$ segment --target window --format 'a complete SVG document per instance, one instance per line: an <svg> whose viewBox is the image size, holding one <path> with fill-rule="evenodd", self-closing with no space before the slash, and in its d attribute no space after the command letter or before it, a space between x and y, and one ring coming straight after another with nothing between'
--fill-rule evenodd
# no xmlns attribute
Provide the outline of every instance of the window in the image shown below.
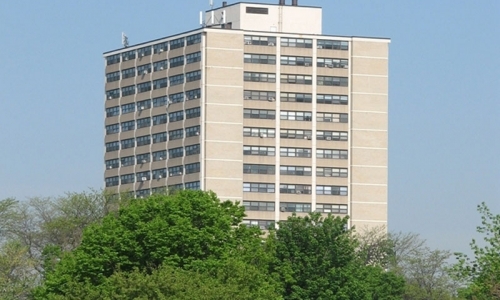
<svg viewBox="0 0 500 300"><path fill-rule="evenodd" d="M244 35L244 41L245 45L249 45L268 46L275 46L276 44L276 37L258 36L250 36L246 35L245 37Z"/></svg>
<svg viewBox="0 0 500 300"><path fill-rule="evenodd" d="M106 160L105 163L106 169L111 169L120 167L119 166L119 159L109 159L111 160Z"/></svg>
<svg viewBox="0 0 500 300"><path fill-rule="evenodd" d="M161 60L163 61L158 61L153 63L153 70L154 72L159 71L166 70L168 67L168 60Z"/></svg>
<svg viewBox="0 0 500 300"><path fill-rule="evenodd" d="M304 185L286 184L280 184L280 193L285 194L311 194L311 185Z"/></svg>
<svg viewBox="0 0 500 300"><path fill-rule="evenodd" d="M185 166L185 174L199 173L200 171L200 164L198 161L197 163L187 164Z"/></svg>
<svg viewBox="0 0 500 300"><path fill-rule="evenodd" d="M117 141L113 142L110 142L105 144L106 152L110 152L119 150L120 148L120 143Z"/></svg>
<svg viewBox="0 0 500 300"><path fill-rule="evenodd" d="M261 82L268 82L272 83L276 82L276 74L270 73L247 72L246 72L244 72L244 81Z"/></svg>
<svg viewBox="0 0 500 300"><path fill-rule="evenodd" d="M151 179L151 176L150 171L146 171L144 172L140 172L136 173L137 182L143 182Z"/></svg>
<svg viewBox="0 0 500 300"><path fill-rule="evenodd" d="M348 194L348 188L345 186L329 186L317 185L316 187L316 191L317 195L334 195L347 196Z"/></svg>
<svg viewBox="0 0 500 300"><path fill-rule="evenodd" d="M268 8L258 7L252 7L248 6L247 8L246 6L246 13L251 14L268 14Z"/></svg>
<svg viewBox="0 0 500 300"><path fill-rule="evenodd" d="M318 94L317 97L317 103L320 104L336 104L347 105L348 103L348 96L346 95L322 95Z"/></svg>
<svg viewBox="0 0 500 300"><path fill-rule="evenodd" d="M316 152L316 157L318 158L331 159L347 159L348 157L348 150L344 150L326 149L317 149Z"/></svg>
<svg viewBox="0 0 500 300"><path fill-rule="evenodd" d="M185 39L183 36L182 38L180 38L173 40L170 41L170 50L177 49L183 47L184 47L185 41L184 43Z"/></svg>
<svg viewBox="0 0 500 300"><path fill-rule="evenodd" d="M199 70L195 71L194 71L186 73L186 82L190 82L200 80L201 78L201 71Z"/></svg>
<svg viewBox="0 0 500 300"><path fill-rule="evenodd" d="M268 64L275 65L276 63L276 56L274 55L254 54L244 54L244 61L245 63L264 64Z"/></svg>
<svg viewBox="0 0 500 300"><path fill-rule="evenodd" d="M169 62L170 64L170 68L172 68L184 65L184 56L176 56L178 57L171 58Z"/></svg>
<svg viewBox="0 0 500 300"><path fill-rule="evenodd" d="M275 191L275 184L267 183L243 183L243 192L247 192L264 193L274 193Z"/></svg>
<svg viewBox="0 0 500 300"><path fill-rule="evenodd" d="M186 100L190 100L197 99L201 97L201 89L193 89L195 90L190 90L185 93Z"/></svg>
<svg viewBox="0 0 500 300"><path fill-rule="evenodd" d="M125 61L133 59L137 58L136 57L136 51L134 50L129 50L131 51L123 52L122 55L122 60Z"/></svg>
<svg viewBox="0 0 500 300"><path fill-rule="evenodd" d="M153 52L156 54L163 52L168 50L168 42L164 42L162 43L158 43L160 44L153 45Z"/></svg>
<svg viewBox="0 0 500 300"><path fill-rule="evenodd" d="M111 117L116 116L120 114L120 108L119 106L115 106L115 107L106 108L106 117Z"/></svg>
<svg viewBox="0 0 500 300"><path fill-rule="evenodd" d="M200 111L200 107L196 107L198 108L187 109L185 112L185 116L187 120L188 119L200 117L201 113Z"/></svg>
<svg viewBox="0 0 500 300"><path fill-rule="evenodd" d="M110 65L115 64L120 62L121 55L119 54L114 54L116 55L112 55L107 57L106 58L107 65Z"/></svg>
<svg viewBox="0 0 500 300"><path fill-rule="evenodd" d="M137 120L137 129L146 127L150 127L151 125L151 118L149 117L145 117L147 118L142 118Z"/></svg>
<svg viewBox="0 0 500 300"><path fill-rule="evenodd" d="M308 67L312 66L312 57L305 57L297 56L299 57L291 56L281 56L280 61L281 59L281 65L303 66L308 66Z"/></svg>
<svg viewBox="0 0 500 300"><path fill-rule="evenodd" d="M136 107L135 103L130 103L128 104L122 105L121 108L122 114L125 114L135 112L136 108Z"/></svg>
<svg viewBox="0 0 500 300"><path fill-rule="evenodd" d="M186 146L185 149L185 154L186 156L200 154L200 144L196 144L194 145Z"/></svg>
<svg viewBox="0 0 500 300"><path fill-rule="evenodd" d="M293 203L281 202L280 205L280 211L283 212L311 212L311 204L309 203Z"/></svg>
<svg viewBox="0 0 500 300"><path fill-rule="evenodd" d="M175 103L179 103L184 101L184 93L180 92L182 93L178 93L169 95L170 102L171 104Z"/></svg>
<svg viewBox="0 0 500 300"><path fill-rule="evenodd" d="M163 115L159 115L153 116L153 125L158 125L167 123L167 114L161 114Z"/></svg>
<svg viewBox="0 0 500 300"><path fill-rule="evenodd" d="M167 96L163 96L161 97L153 98L153 107L157 107L164 106L167 104L168 100Z"/></svg>
<svg viewBox="0 0 500 300"><path fill-rule="evenodd" d="M275 111L273 110L269 110L249 109L244 109L244 118L257 119L275 119Z"/></svg>
<svg viewBox="0 0 500 300"><path fill-rule="evenodd" d="M152 136L153 144L157 143L166 142L167 140L167 134L166 132L162 132L162 133L153 134Z"/></svg>
<svg viewBox="0 0 500 300"><path fill-rule="evenodd" d="M280 96L280 100L283 102L295 102L312 103L312 94L291 93L281 93Z"/></svg>
<svg viewBox="0 0 500 300"><path fill-rule="evenodd" d="M344 204L316 204L316 212L327 213L346 214L347 214L348 206Z"/></svg>
<svg viewBox="0 0 500 300"><path fill-rule="evenodd" d="M181 165L179 166L169 167L168 170L169 177L179 176L183 174L183 166Z"/></svg>
<svg viewBox="0 0 500 300"><path fill-rule="evenodd" d="M169 149L168 151L169 159L177 158L179 157L183 157L184 155L184 149L183 147L179 147L177 148Z"/></svg>
<svg viewBox="0 0 500 300"><path fill-rule="evenodd" d="M250 137L272 138L276 137L275 136L275 129L269 128L258 128L244 127L243 130L243 136Z"/></svg>
<svg viewBox="0 0 500 300"><path fill-rule="evenodd" d="M348 60L346 59L325 58L317 58L317 65L318 67L337 68L348 68Z"/></svg>
<svg viewBox="0 0 500 300"><path fill-rule="evenodd" d="M347 50L349 49L348 46L349 45L347 41L326 40L325 40L318 40L317 43L318 49L328 49L343 50Z"/></svg>
<svg viewBox="0 0 500 300"><path fill-rule="evenodd" d="M115 177L109 177L105 179L105 181L106 187L110 187L119 185L119 177L117 176L113 176Z"/></svg>
<svg viewBox="0 0 500 300"><path fill-rule="evenodd" d="M168 187L156 187L151 189L153 195L154 194L166 194L168 189L166 188Z"/></svg>
<svg viewBox="0 0 500 300"><path fill-rule="evenodd" d="M276 93L271 91L259 91L245 90L244 93L244 99L247 100L254 100L271 101L275 101Z"/></svg>
<svg viewBox="0 0 500 300"><path fill-rule="evenodd" d="M143 82L145 83L141 83L137 85L137 89L138 93L141 93L146 92L151 90L151 82Z"/></svg>
<svg viewBox="0 0 500 300"><path fill-rule="evenodd" d="M317 85L328 86L348 86L348 78L346 77L325 76L324 76L317 76Z"/></svg>
<svg viewBox="0 0 500 300"><path fill-rule="evenodd" d="M151 161L151 157L149 153L143 153L145 154L140 154L136 156L136 160L137 164L141 164L148 163Z"/></svg>
<svg viewBox="0 0 500 300"><path fill-rule="evenodd" d="M133 138L129 138L131 139L126 139L121 141L121 145L122 149L127 149L135 147L135 139Z"/></svg>
<svg viewBox="0 0 500 300"><path fill-rule="evenodd" d="M108 73L106 75L106 81L108 82L112 82L120 80L120 72L118 71L114 72Z"/></svg>
<svg viewBox="0 0 500 300"><path fill-rule="evenodd" d="M106 134L114 134L119 132L120 128L119 124L114 124L110 125L107 125L106 128Z"/></svg>
<svg viewBox="0 0 500 300"><path fill-rule="evenodd" d="M122 79L131 78L129 77L134 77L136 74L136 69L134 68L130 68L122 70Z"/></svg>
<svg viewBox="0 0 500 300"><path fill-rule="evenodd" d="M284 175L301 176L311 176L312 174L312 168L310 167L296 166L280 166L280 175Z"/></svg>
<svg viewBox="0 0 500 300"><path fill-rule="evenodd" d="M304 157L308 158L311 157L311 149L309 148L293 148L281 147L280 150L280 156L283 157Z"/></svg>
<svg viewBox="0 0 500 300"><path fill-rule="evenodd" d="M252 227L253 226L258 227L262 230L266 230L274 226L274 221L270 220L243 220L242 223L248 227Z"/></svg>
<svg viewBox="0 0 500 300"><path fill-rule="evenodd" d="M250 164L244 164L243 167L243 173L246 174L275 174L275 166L273 165L268 165Z"/></svg>
<svg viewBox="0 0 500 300"><path fill-rule="evenodd" d="M151 107L151 100L149 99L145 100L139 101L137 103L137 108L139 111L147 109L150 109Z"/></svg>
<svg viewBox="0 0 500 300"><path fill-rule="evenodd" d="M249 201L243 201L243 205L246 211L275 211L275 203L273 202L250 201Z"/></svg>
<svg viewBox="0 0 500 300"><path fill-rule="evenodd" d="M243 149L243 154L246 155L266 156L275 156L275 147L255 146L244 146Z"/></svg>
<svg viewBox="0 0 500 300"><path fill-rule="evenodd" d="M136 198L142 198L140 199L147 197L151 195L151 193L149 189L140 189L142 190L137 190L136 193Z"/></svg>
<svg viewBox="0 0 500 300"><path fill-rule="evenodd" d="M193 182L186 182L185 185L185 189L192 190L200 190L200 181L195 181Z"/></svg>
<svg viewBox="0 0 500 300"><path fill-rule="evenodd" d="M183 84L184 82L184 74L178 74L180 75L176 75L169 78L170 84L170 86L174 86L176 85Z"/></svg>
<svg viewBox="0 0 500 300"><path fill-rule="evenodd" d="M167 151L165 150L161 150L163 151L157 151L152 153L153 161L159 161L163 160L167 158Z"/></svg>
<svg viewBox="0 0 500 300"><path fill-rule="evenodd" d="M124 97L130 95L132 95L136 93L136 90L134 85L130 85L132 86L123 87L122 90L122 96Z"/></svg>
<svg viewBox="0 0 500 300"><path fill-rule="evenodd" d="M184 120L184 111L180 110L182 111L178 111L169 113L169 120L171 123L174 122Z"/></svg>
<svg viewBox="0 0 500 300"><path fill-rule="evenodd" d="M312 83L312 76L310 75L303 75L287 74L283 74L279 77L281 78L281 83L296 84L302 84L311 85Z"/></svg>
<svg viewBox="0 0 500 300"><path fill-rule="evenodd" d="M187 46L195 44L201 43L201 33L200 33L186 37L186 44Z"/></svg>
<svg viewBox="0 0 500 300"><path fill-rule="evenodd" d="M344 123L348 123L348 114L342 113L317 113L317 122L325 122Z"/></svg>
<svg viewBox="0 0 500 300"><path fill-rule="evenodd" d="M169 131L169 139L170 141L184 138L184 131L183 129L179 129L177 130Z"/></svg>
<svg viewBox="0 0 500 300"><path fill-rule="evenodd" d="M150 73L151 73L151 64L148 63L137 67L137 75L140 76Z"/></svg>
<svg viewBox="0 0 500 300"><path fill-rule="evenodd" d="M123 184L134 183L135 181L135 175L133 174L125 174L127 175L122 175L120 179L121 180L121 184Z"/></svg>
<svg viewBox="0 0 500 300"><path fill-rule="evenodd" d="M114 90L110 90L106 91L106 99L111 100L111 99L115 99L120 97L120 90L118 89L112 89Z"/></svg>
<svg viewBox="0 0 500 300"><path fill-rule="evenodd" d="M132 119L132 121L122 122L121 125L121 131L123 132L133 130L135 129L135 123Z"/></svg>
<svg viewBox="0 0 500 300"><path fill-rule="evenodd" d="M184 186L182 183L178 183L180 184L168 185L167 190L173 192L171 191L181 190L185 187Z"/></svg>
<svg viewBox="0 0 500 300"><path fill-rule="evenodd" d="M348 174L348 170L345 168L337 168L321 167L317 167L316 170L316 174L317 176L326 177L338 177L347 178Z"/></svg>
<svg viewBox="0 0 500 300"><path fill-rule="evenodd" d="M135 157L133 156L130 156L126 157L122 157L121 160L121 166L124 167L132 165L136 164L135 163Z"/></svg>
<svg viewBox="0 0 500 300"><path fill-rule="evenodd" d="M310 130L303 130L287 129L284 129L280 130L280 138L297 139L311 139L312 133L312 131Z"/></svg>
<svg viewBox="0 0 500 300"><path fill-rule="evenodd" d="M347 141L348 139L348 134L347 132L329 131L317 131L317 138L318 140L337 141Z"/></svg>
<svg viewBox="0 0 500 300"><path fill-rule="evenodd" d="M141 48L137 50L138 56L141 57L147 56L151 55L152 51L152 47L151 46L148 46Z"/></svg>
<svg viewBox="0 0 500 300"><path fill-rule="evenodd" d="M199 126L187 127L185 130L185 134L186 138L189 137L195 136L199 136L200 134L200 126L198 125Z"/></svg>
<svg viewBox="0 0 500 300"><path fill-rule="evenodd" d="M186 57L186 64L189 64L201 61L201 52L194 52L196 53L187 54Z"/></svg>
<svg viewBox="0 0 500 300"><path fill-rule="evenodd" d="M165 168L161 168L163 169L157 169L152 171L152 175L154 179L159 179L168 177L167 176L167 169Z"/></svg>
<svg viewBox="0 0 500 300"><path fill-rule="evenodd" d="M280 118L281 120L300 121L311 121L312 119L312 113L310 112L290 111L281 111L280 114Z"/></svg>
<svg viewBox="0 0 500 300"><path fill-rule="evenodd" d="M158 79L153 81L153 88L154 90L162 88L166 88L168 84L168 80L166 76L165 78Z"/></svg>
<svg viewBox="0 0 500 300"><path fill-rule="evenodd" d="M305 39L287 38L281 38L281 46L283 47L287 47L306 48L312 48L312 39Z"/></svg>
<svg viewBox="0 0 500 300"><path fill-rule="evenodd" d="M151 145L151 136L149 135L145 135L147 136L141 136L136 138L137 147L138 146Z"/></svg>

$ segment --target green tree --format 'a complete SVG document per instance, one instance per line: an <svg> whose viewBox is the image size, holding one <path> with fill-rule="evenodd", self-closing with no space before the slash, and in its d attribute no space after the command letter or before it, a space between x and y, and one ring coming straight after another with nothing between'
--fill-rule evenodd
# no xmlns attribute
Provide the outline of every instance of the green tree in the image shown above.
<svg viewBox="0 0 500 300"><path fill-rule="evenodd" d="M36 284L37 277L33 276L35 261L30 258L26 247L15 241L9 241L0 246L0 298L5 300L24 299L28 296L29 292Z"/></svg>
<svg viewBox="0 0 500 300"><path fill-rule="evenodd" d="M57 295L63 296L69 293L75 284L104 287L114 274L135 272L150 274L162 266L167 266L214 276L222 283L237 281L245 284L256 295L274 295L275 286L266 273L271 257L267 244L261 239L262 232L257 228L248 228L240 224L244 216L244 208L228 201L222 202L212 192L192 191L185 190L171 195L153 195L147 199L134 201L119 210L117 214L108 214L100 224L93 224L86 229L81 244L72 252L65 255L55 267L54 271L47 274L44 285L35 292L38 299L44 299ZM249 279L246 274L253 274Z"/></svg>
<svg viewBox="0 0 500 300"><path fill-rule="evenodd" d="M460 295L467 299L487 300L492 299L500 299L500 215L493 214L484 202L477 206L478 211L481 215L481 225L477 227L477 232L483 236L484 242L479 244L474 238L470 244L473 253L473 257L460 253L456 253L458 263L454 266L455 276L466 283L467 287L460 291Z"/></svg>
<svg viewBox="0 0 500 300"><path fill-rule="evenodd" d="M271 267L272 272L279 277L282 287L282 292L285 299L299 299L303 300L312 299L347 299L351 300L364 299L401 299L404 285L404 280L391 272L387 272L379 266L368 265L358 251L359 244L352 231L347 228L347 218L342 218L330 216L324 218L318 213L312 213L308 216L303 217L291 216L287 221L279 223L279 230L270 230L269 242L275 249L276 259Z"/></svg>

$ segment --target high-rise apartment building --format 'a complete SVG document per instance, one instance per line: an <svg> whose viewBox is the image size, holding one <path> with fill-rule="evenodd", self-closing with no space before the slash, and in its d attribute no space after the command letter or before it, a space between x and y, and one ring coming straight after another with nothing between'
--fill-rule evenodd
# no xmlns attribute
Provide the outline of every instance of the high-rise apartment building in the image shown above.
<svg viewBox="0 0 500 300"><path fill-rule="evenodd" d="M322 8L301 6L294 0L291 6L283 0L275 5L241 2L206 11L202 27L198 29L127 47L105 53L105 189L122 192L129 191L139 198L164 189L191 189L214 190L222 200L240 201L247 209L247 223L264 227L275 221L285 219L294 212L299 214L314 211L351 216L350 223L358 227L387 225L388 89L388 39L378 38L322 35Z"/></svg>

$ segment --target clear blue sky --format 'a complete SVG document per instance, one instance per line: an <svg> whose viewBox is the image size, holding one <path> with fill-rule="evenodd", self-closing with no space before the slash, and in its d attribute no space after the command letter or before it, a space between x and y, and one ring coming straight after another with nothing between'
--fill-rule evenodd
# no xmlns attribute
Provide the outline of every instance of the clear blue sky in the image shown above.
<svg viewBox="0 0 500 300"><path fill-rule="evenodd" d="M390 47L390 78L389 229L420 233L434 247L456 251L465 251L479 221L475 208L479 202L486 201L495 213L500 213L500 54L500 0L471 1L441 0L402 1L392 0L299 0L299 4L323 7L323 33L335 35L388 37L392 39ZM55 196L67 191L83 191L90 187L101 188L103 184L103 170L104 64L101 53L121 47L121 31L127 32L131 45L197 28L200 10L209 9L208 0L99 1L95 0L78 1L56 0L49 1L3 0L0 4L0 98L1 104L0 133L2 140L0 168L0 198L15 197L21 200L34 196ZM222 1L214 0L217 7ZM279 3L272 0L264 3Z"/></svg>

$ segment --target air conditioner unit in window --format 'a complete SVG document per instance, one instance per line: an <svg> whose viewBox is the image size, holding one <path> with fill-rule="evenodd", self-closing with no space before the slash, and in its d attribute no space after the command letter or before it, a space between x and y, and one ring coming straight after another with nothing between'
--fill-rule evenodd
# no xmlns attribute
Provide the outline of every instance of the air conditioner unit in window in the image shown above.
<svg viewBox="0 0 500 300"><path fill-rule="evenodd" d="M159 52L163 52L164 50L165 49L161 48L160 47Z"/></svg>
<svg viewBox="0 0 500 300"><path fill-rule="evenodd" d="M140 106L140 110L144 110L145 108L145 106Z"/></svg>
<svg viewBox="0 0 500 300"><path fill-rule="evenodd" d="M311 64L309 63L304 63L305 66L311 66Z"/></svg>
<svg viewBox="0 0 500 300"><path fill-rule="evenodd" d="M162 66L161 65L160 70L164 70L164 66Z"/></svg>
<svg viewBox="0 0 500 300"><path fill-rule="evenodd" d="M195 134L195 135L199 136L200 134L201 133L197 131Z"/></svg>
<svg viewBox="0 0 500 300"><path fill-rule="evenodd" d="M141 161L142 163L146 163L148 161L146 159L142 159Z"/></svg>
<svg viewBox="0 0 500 300"><path fill-rule="evenodd" d="M275 99L274 97L270 97L269 96L268 101L272 102L276 100Z"/></svg>
<svg viewBox="0 0 500 300"><path fill-rule="evenodd" d="M327 64L326 66L329 68L334 68L334 65L332 64Z"/></svg>
<svg viewBox="0 0 500 300"><path fill-rule="evenodd" d="M267 136L267 134L260 134L261 139L262 138L266 138Z"/></svg>
<svg viewBox="0 0 500 300"><path fill-rule="evenodd" d="M348 65L344 65L343 68L347 69L348 67Z"/></svg>
<svg viewBox="0 0 500 300"><path fill-rule="evenodd" d="M148 74L148 70L144 70L143 73L144 74Z"/></svg>
<svg viewBox="0 0 500 300"><path fill-rule="evenodd" d="M108 96L109 101L110 99L114 99L113 98L112 96Z"/></svg>
<svg viewBox="0 0 500 300"><path fill-rule="evenodd" d="M143 57L146 55L143 53L141 53L140 56Z"/></svg>
<svg viewBox="0 0 500 300"><path fill-rule="evenodd" d="M113 167L112 166L108 166L108 169L112 169Z"/></svg>
<svg viewBox="0 0 500 300"><path fill-rule="evenodd" d="M302 194L302 191L296 191L296 194Z"/></svg>
<svg viewBox="0 0 500 300"><path fill-rule="evenodd" d="M159 157L160 162L162 159L163 161L163 157Z"/></svg>
<svg viewBox="0 0 500 300"><path fill-rule="evenodd" d="M268 42L268 46L274 46L276 45L272 42Z"/></svg>
<svg viewBox="0 0 500 300"><path fill-rule="evenodd" d="M324 139L331 141L329 140L332 140L332 137L328 136Z"/></svg>
<svg viewBox="0 0 500 300"><path fill-rule="evenodd" d="M142 176L141 181L146 181L147 179L147 177L143 177Z"/></svg>
<svg viewBox="0 0 500 300"><path fill-rule="evenodd" d="M128 61L129 58L128 57L124 57L124 61Z"/></svg>
<svg viewBox="0 0 500 300"><path fill-rule="evenodd" d="M280 211L282 212L286 212L286 208L284 207L280 207Z"/></svg>
<svg viewBox="0 0 500 300"><path fill-rule="evenodd" d="M160 179L164 177L162 175L158 175L157 178Z"/></svg>

